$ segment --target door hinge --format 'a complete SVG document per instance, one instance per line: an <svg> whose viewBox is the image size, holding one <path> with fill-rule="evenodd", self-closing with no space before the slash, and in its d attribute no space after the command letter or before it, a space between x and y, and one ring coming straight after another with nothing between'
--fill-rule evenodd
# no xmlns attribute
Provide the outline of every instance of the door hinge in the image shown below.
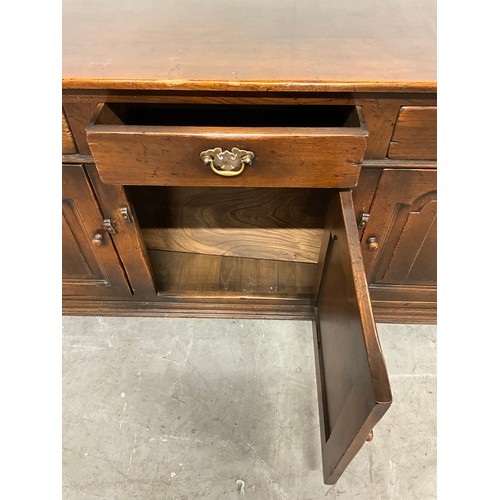
<svg viewBox="0 0 500 500"><path fill-rule="evenodd" d="M123 206L121 207L120 207L119 211L123 219L126 223L132 223L133 221L133 219L132 214L130 210L127 206Z"/></svg>
<svg viewBox="0 0 500 500"><path fill-rule="evenodd" d="M110 234L115 234L117 233L116 224L115 220L109 218L105 218L104 220L103 218L103 228Z"/></svg>
<svg viewBox="0 0 500 500"><path fill-rule="evenodd" d="M364 213L364 211L358 219L357 224L358 229L364 229L370 217L370 214L368 213Z"/></svg>

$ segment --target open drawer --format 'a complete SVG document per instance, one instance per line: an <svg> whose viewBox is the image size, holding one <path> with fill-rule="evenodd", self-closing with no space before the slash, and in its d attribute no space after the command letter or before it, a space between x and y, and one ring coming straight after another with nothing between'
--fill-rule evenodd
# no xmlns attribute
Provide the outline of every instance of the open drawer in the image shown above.
<svg viewBox="0 0 500 500"><path fill-rule="evenodd" d="M367 130L360 107L328 105L219 105L108 103L99 105L96 114L87 128L87 139L101 178L105 183L131 185L284 187L316 187L343 188L356 186L367 142Z"/></svg>

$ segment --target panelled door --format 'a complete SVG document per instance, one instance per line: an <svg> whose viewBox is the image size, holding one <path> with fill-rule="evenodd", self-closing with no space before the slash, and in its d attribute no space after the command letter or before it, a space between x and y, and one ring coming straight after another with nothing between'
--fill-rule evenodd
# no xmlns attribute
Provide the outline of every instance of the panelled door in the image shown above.
<svg viewBox="0 0 500 500"><path fill-rule="evenodd" d="M334 484L370 435L373 428L390 406L392 397L387 372L372 313L359 242L351 191L335 192L327 224L325 264L317 301L317 318L315 332L316 369L317 377L324 478L326 484Z"/></svg>
<svg viewBox="0 0 500 500"><path fill-rule="evenodd" d="M370 210L370 217L363 234L362 246L366 271L372 298L376 300L421 300L436 301L437 270L437 186L435 169L383 169Z"/></svg>
<svg viewBox="0 0 500 500"><path fill-rule="evenodd" d="M131 291L120 261L110 236L103 228L103 217L84 169L82 165L62 165L62 262L63 296L131 296Z"/></svg>

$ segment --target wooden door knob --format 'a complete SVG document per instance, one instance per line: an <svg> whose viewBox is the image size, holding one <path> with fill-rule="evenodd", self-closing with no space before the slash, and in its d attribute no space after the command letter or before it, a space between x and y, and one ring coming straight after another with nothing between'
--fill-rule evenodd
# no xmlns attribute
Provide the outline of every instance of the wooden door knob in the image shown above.
<svg viewBox="0 0 500 500"><path fill-rule="evenodd" d="M370 250L374 250L378 249L379 245L378 241L376 237L371 237L367 239L368 247Z"/></svg>
<svg viewBox="0 0 500 500"><path fill-rule="evenodd" d="M100 247L102 244L103 239L103 235L100 233L95 233L95 234L92 240L92 244L97 247Z"/></svg>
<svg viewBox="0 0 500 500"><path fill-rule="evenodd" d="M372 441L374 436L373 432L373 428L369 433L366 439L367 443L368 442Z"/></svg>

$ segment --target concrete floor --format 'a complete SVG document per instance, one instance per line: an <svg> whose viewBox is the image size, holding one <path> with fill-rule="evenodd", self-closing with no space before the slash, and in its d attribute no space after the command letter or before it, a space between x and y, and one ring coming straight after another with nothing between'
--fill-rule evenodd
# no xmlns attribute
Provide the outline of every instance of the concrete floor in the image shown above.
<svg viewBox="0 0 500 500"><path fill-rule="evenodd" d="M322 479L319 426L311 326L308 322L126 318L64 317L63 322L63 499L227 499L251 498L307 500L329 498L379 500L434 499L436 495L436 328L432 326L378 325L393 390L394 403L375 430L374 440L366 444L335 486L324 486Z"/></svg>

